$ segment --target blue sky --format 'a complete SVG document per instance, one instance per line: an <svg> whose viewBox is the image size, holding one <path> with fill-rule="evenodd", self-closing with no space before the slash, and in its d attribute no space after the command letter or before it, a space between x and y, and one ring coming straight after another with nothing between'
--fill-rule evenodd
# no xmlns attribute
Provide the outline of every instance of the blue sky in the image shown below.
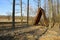
<svg viewBox="0 0 60 40"><path fill-rule="evenodd" d="M11 6L10 2L7 1L9 0L0 0L0 15L6 15L7 12L11 11L12 7L12 4Z"/></svg>
<svg viewBox="0 0 60 40"><path fill-rule="evenodd" d="M7 14L12 12L12 1L10 0L0 0L0 15L9 15ZM32 6L34 8L38 7L35 5L38 4L32 1L34 0L30 0L30 6ZM23 0L23 4L24 2L23 7L23 9L27 4L27 0ZM21 9L20 8L19 6L16 6L16 9ZM20 3L20 1L18 0L16 0L16 3ZM20 13L16 13L16 15L20 15ZM24 11L23 14L25 15L27 14L24 14ZM42 2L41 5L43 2L42 0ZM17 10L19 11L21 10ZM25 3L25 6L24 5Z"/></svg>

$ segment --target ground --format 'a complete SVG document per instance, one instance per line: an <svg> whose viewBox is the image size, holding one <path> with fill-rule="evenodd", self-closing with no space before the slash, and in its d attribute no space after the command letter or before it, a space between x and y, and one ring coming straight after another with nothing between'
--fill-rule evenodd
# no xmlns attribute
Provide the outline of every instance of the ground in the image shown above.
<svg viewBox="0 0 60 40"><path fill-rule="evenodd" d="M6 36L8 36L10 38L11 37L11 39L13 39L13 40L36 40L37 39L37 40L60 40L60 26L59 23L55 23L55 25L52 28L50 28L46 31L46 33L42 35L41 35L44 32L44 30L42 30L43 29L43 27L42 28L40 28L38 30L35 30L27 33L22 33L22 34L18 33L19 31L17 33L14 33L15 35L13 35L11 36L10 34L6 35L5 38L7 38ZM30 29L27 29L25 31L31 30L31 28ZM32 27L32 29L34 29L34 27ZM3 36L3 39L5 40ZM41 36L39 36L40 34ZM24 29L23 32L24 32ZM0 37L1 40L1 37ZM12 32L11 32L13 34ZM37 26L38 27L38 26ZM8 32L7 32L8 33ZM8 36L9 35L9 36ZM38 36L39 36L39 37Z"/></svg>
<svg viewBox="0 0 60 40"><path fill-rule="evenodd" d="M44 33L45 30L46 30L44 25L44 27L40 27L41 25L37 25L37 27L31 25L31 26L29 25L27 26L24 24L22 25L24 28L26 27L26 29L24 29L21 27L20 23L18 23L16 24L17 27L21 27L20 29L18 28L18 30L15 30L15 31L10 31L8 30L3 32L0 30L0 40L60 40L60 23L57 22L57 23L54 23L55 25L54 26L50 27L52 24L50 24L50 26L48 27L48 30ZM0 24L0 27L2 26L2 28L5 28L5 26L11 27L12 25L10 24L7 25L7 24ZM29 24L33 24L34 19L33 21L31 20L31 21L29 21ZM9 22L9 20L7 19L6 20L4 19L3 21L5 22L6 21ZM1 34L5 34L6 33L6 35L1 36ZM16 21L19 20L18 22L20 22L21 20L18 19ZM0 23L2 20L0 20ZM31 28L28 28L28 26ZM31 31L33 29L33 31ZM37 29L36 31L35 29ZM30 31L29 33L28 31ZM23 32L25 32L24 34ZM43 32L44 34L42 34ZM10 33L8 34L8 33ZM11 35L11 34L13 34ZM10 20L11 21L11 20ZM1 28L0 28L1 29ZM21 30L20 29L21 29ZM20 31L19 30L20 30ZM22 33L21 32L22 32ZM27 32L27 33L26 32ZM20 33L21 33L21 34Z"/></svg>

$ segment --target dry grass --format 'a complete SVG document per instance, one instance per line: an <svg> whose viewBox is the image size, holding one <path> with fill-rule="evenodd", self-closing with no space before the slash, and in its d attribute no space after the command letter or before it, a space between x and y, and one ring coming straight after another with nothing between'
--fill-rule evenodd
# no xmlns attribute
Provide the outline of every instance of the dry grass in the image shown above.
<svg viewBox="0 0 60 40"><path fill-rule="evenodd" d="M38 39L41 40L60 40L60 36L51 36L48 35L44 36Z"/></svg>
<svg viewBox="0 0 60 40"><path fill-rule="evenodd" d="M38 39L40 40L60 40L60 34L59 23L55 23L55 26L47 31L46 34L45 34ZM29 40L35 40L34 35L33 37L34 34L37 35L41 33L43 31L39 30L33 34L27 33L25 34L27 35L21 35L23 34L15 36L15 37L19 39L16 39L16 40L20 39L18 40L26 40L24 39ZM29 24L32 25L34 21L34 19L32 22L32 19L30 19ZM24 31L28 31L32 29L34 29L34 27L32 27L32 28L24 30L23 29L23 33ZM4 22L9 22L9 20L5 19L4 18ZM21 20L20 19L16 19L16 22L20 22ZM7 25L3 24L6 26L10 26L12 25ZM15 25L19 25L21 24L17 24ZM2 21L2 20L1 19L1 21ZM11 20L10 19L10 21L11 21ZM25 20L25 22L26 22L26 21ZM0 26L1 26L1 25L0 24ZM25 25L24 24L24 26L25 26ZM37 27L38 27L38 26L37 25ZM21 31L22 31L22 30L21 29Z"/></svg>

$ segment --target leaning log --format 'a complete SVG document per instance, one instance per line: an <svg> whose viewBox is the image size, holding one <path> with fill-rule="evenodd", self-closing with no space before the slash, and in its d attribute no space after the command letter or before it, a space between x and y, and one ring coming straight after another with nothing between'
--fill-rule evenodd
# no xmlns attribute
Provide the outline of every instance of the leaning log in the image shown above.
<svg viewBox="0 0 60 40"><path fill-rule="evenodd" d="M39 22L41 18L42 14L41 8L39 8L37 14L35 18L34 23L33 25L37 25Z"/></svg>
<svg viewBox="0 0 60 40"><path fill-rule="evenodd" d="M45 14L45 10L40 7L39 9L38 7L38 11L34 21L34 24L32 25L37 25L38 24L40 20L42 15L43 15L44 21L43 25L48 26L48 21Z"/></svg>

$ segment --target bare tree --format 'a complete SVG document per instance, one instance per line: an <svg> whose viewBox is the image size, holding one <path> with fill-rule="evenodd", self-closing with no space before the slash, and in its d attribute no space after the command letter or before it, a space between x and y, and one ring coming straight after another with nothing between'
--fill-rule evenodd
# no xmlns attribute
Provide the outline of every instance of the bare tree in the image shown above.
<svg viewBox="0 0 60 40"><path fill-rule="evenodd" d="M46 12L46 0L44 0L44 8Z"/></svg>
<svg viewBox="0 0 60 40"><path fill-rule="evenodd" d="M13 0L13 8L12 19L12 28L15 28L15 0Z"/></svg>
<svg viewBox="0 0 60 40"><path fill-rule="evenodd" d="M59 15L59 0L57 0L57 12Z"/></svg>
<svg viewBox="0 0 60 40"><path fill-rule="evenodd" d="M29 17L29 0L27 0L27 23L28 25Z"/></svg>
<svg viewBox="0 0 60 40"><path fill-rule="evenodd" d="M38 9L41 5L41 2L40 4L41 0L38 0Z"/></svg>
<svg viewBox="0 0 60 40"><path fill-rule="evenodd" d="M9 19L10 21L11 13L7 12L8 21Z"/></svg>
<svg viewBox="0 0 60 40"><path fill-rule="evenodd" d="M52 19L52 5L51 0L48 0L49 10L49 20L51 23Z"/></svg>
<svg viewBox="0 0 60 40"><path fill-rule="evenodd" d="M33 16L35 13L36 12L34 8L33 10L33 8L30 4L29 9L29 13L31 14L28 14Z"/></svg>
<svg viewBox="0 0 60 40"><path fill-rule="evenodd" d="M41 7L41 0L33 0L36 4L37 2L37 6L38 8Z"/></svg>
<svg viewBox="0 0 60 40"><path fill-rule="evenodd" d="M22 11L22 0L20 0L20 4L21 10L21 24L23 24L23 20Z"/></svg>

